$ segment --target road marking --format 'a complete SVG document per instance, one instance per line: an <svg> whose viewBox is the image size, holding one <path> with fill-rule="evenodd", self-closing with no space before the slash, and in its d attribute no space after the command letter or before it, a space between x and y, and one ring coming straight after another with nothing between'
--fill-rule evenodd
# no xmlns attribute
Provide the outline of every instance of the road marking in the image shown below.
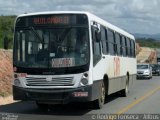
<svg viewBox="0 0 160 120"><path fill-rule="evenodd" d="M158 87L157 87L151 91L141 97L135 101L125 107L116 113L116 115L119 115L124 113L130 109L144 100L155 93L159 90L160 90L160 86Z"/></svg>

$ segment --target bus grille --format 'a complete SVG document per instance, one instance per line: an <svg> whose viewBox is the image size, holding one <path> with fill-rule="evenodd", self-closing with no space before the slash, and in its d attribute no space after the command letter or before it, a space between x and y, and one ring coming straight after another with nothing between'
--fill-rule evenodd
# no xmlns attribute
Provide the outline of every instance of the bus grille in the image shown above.
<svg viewBox="0 0 160 120"><path fill-rule="evenodd" d="M73 86L74 85L73 82L73 77L64 77L52 78L49 80L46 79L48 78L42 78L30 77L26 77L26 83L27 81L26 85L29 86Z"/></svg>

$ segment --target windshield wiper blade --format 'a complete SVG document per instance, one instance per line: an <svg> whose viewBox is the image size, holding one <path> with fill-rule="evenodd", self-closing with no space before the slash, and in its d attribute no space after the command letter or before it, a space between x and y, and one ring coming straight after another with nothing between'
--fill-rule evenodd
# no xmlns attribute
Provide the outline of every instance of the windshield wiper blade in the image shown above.
<svg viewBox="0 0 160 120"><path fill-rule="evenodd" d="M42 44L43 42L43 38L40 37L40 36L34 28L35 27L30 27L30 28L35 35L40 41Z"/></svg>

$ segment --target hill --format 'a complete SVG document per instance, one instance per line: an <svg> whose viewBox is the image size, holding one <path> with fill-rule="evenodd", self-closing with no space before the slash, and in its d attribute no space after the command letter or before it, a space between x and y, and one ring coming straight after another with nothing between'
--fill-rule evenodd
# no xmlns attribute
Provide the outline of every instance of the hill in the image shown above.
<svg viewBox="0 0 160 120"><path fill-rule="evenodd" d="M160 40L160 33L154 34L145 34L135 33L132 35L134 35L136 39L143 38L147 39L151 38L156 40Z"/></svg>
<svg viewBox="0 0 160 120"><path fill-rule="evenodd" d="M160 48L160 41L158 40L157 40L150 38L145 39L147 38L139 38L141 39L136 39L136 42L140 44L140 46L145 47L156 48Z"/></svg>

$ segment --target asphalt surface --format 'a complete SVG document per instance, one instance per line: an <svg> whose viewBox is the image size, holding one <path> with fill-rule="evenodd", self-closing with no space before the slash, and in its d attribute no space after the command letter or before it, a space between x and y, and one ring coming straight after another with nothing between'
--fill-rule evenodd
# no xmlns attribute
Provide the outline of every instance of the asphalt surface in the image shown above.
<svg viewBox="0 0 160 120"><path fill-rule="evenodd" d="M134 80L134 85L130 88L130 92L128 96L129 97L121 97L118 93L108 96L107 97L106 102L103 108L99 110L95 109L88 103L74 103L66 105L59 105L51 106L47 111L43 111L37 108L36 104L33 102L18 102L6 105L4 105L0 106L0 120L5 120L9 118L8 120L39 120L70 120L101 119L107 119L109 118L103 115L118 114L118 115L125 114L160 114L160 76L154 76L151 80L145 79ZM160 115L158 116L150 116L155 118L160 119Z"/></svg>

